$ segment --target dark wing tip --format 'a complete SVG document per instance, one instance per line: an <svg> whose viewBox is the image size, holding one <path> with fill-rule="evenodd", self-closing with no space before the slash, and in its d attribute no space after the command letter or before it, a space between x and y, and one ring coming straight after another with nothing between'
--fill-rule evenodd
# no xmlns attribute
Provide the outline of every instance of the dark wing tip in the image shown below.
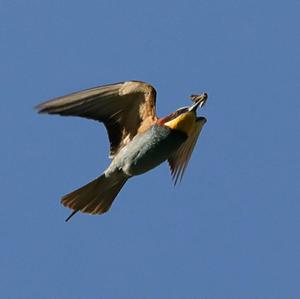
<svg viewBox="0 0 300 299"><path fill-rule="evenodd" d="M47 113L47 109L44 104L46 103L42 103L40 104L39 104L33 107L35 108L33 108L37 113L42 114Z"/></svg>
<svg viewBox="0 0 300 299"><path fill-rule="evenodd" d="M198 117L197 118L197 123L199 121L203 123L204 125L207 121L207 118L206 118L202 116Z"/></svg>
<svg viewBox="0 0 300 299"><path fill-rule="evenodd" d="M54 114L55 113L54 108L55 110L55 104L57 99L53 99L41 103L35 106L34 105L34 110L38 112L36 113L42 114L46 114L46 113L50 114Z"/></svg>

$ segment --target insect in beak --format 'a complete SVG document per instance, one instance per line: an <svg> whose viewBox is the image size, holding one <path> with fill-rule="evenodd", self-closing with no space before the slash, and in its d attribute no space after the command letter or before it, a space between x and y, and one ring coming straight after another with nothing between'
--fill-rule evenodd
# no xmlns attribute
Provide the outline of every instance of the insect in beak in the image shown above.
<svg viewBox="0 0 300 299"><path fill-rule="evenodd" d="M204 92L204 93L197 95L192 95L190 96L191 100L196 104L193 104L189 109L189 111L196 111L196 110L199 106L200 108L204 106L207 100L208 96L208 94Z"/></svg>

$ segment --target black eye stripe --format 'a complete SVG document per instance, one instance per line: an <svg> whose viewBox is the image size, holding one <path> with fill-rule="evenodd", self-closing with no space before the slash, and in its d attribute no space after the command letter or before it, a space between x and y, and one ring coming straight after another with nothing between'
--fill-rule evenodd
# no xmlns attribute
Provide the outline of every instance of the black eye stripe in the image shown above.
<svg viewBox="0 0 300 299"><path fill-rule="evenodd" d="M180 109L174 112L174 118L175 118L181 114L187 112L188 111L188 107L183 107L185 108L180 108Z"/></svg>
<svg viewBox="0 0 300 299"><path fill-rule="evenodd" d="M176 111L165 117L160 120L160 123L163 124L170 121L174 119L180 115L186 112L188 112L189 108L190 107L185 107L181 108Z"/></svg>
<svg viewBox="0 0 300 299"><path fill-rule="evenodd" d="M174 119L180 115L188 111L188 107L183 107L185 108L181 108L174 112L169 115L168 120L169 121Z"/></svg>

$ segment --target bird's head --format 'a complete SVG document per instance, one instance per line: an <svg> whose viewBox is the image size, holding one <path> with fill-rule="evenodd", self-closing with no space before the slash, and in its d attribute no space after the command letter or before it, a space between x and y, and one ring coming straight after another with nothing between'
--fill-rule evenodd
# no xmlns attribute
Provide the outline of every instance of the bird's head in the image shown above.
<svg viewBox="0 0 300 299"><path fill-rule="evenodd" d="M185 133L189 136L193 132L195 128L196 121L206 122L206 119L203 117L197 117L196 112L198 107L203 107L206 102L208 97L207 93L203 93L199 95L192 95L191 98L194 103L189 107L184 107L179 109L167 116L158 120L157 124L166 126L172 129L181 131Z"/></svg>

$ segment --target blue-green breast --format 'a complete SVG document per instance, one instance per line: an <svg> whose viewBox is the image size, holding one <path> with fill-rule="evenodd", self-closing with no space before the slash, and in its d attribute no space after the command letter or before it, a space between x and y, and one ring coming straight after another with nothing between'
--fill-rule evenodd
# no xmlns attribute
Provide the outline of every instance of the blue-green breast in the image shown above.
<svg viewBox="0 0 300 299"><path fill-rule="evenodd" d="M136 135L131 142L122 149L116 156L111 165L123 170L128 175L132 176L141 174L157 166L166 160L173 152L179 148L182 143L186 140L187 136L186 134L180 131L171 129L167 127L158 125L154 125L143 133Z"/></svg>

